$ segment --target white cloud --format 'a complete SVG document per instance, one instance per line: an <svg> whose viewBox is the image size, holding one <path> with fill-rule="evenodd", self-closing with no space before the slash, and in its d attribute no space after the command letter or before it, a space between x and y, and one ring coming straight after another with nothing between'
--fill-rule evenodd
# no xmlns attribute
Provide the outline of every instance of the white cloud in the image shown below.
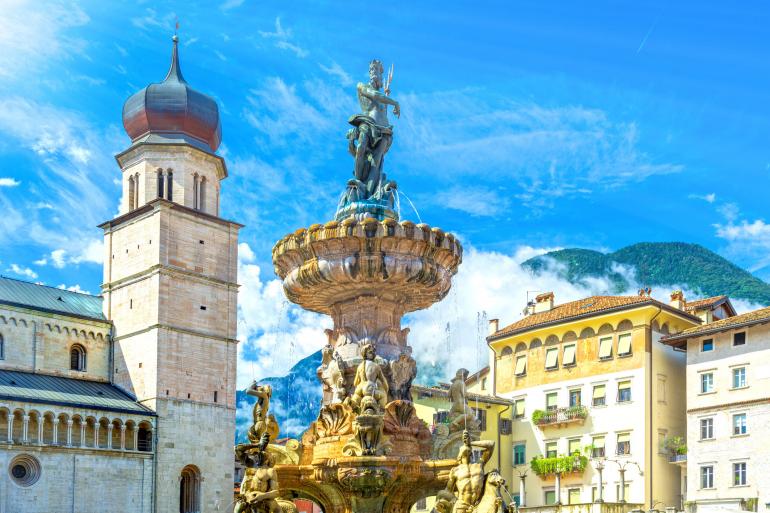
<svg viewBox="0 0 770 513"><path fill-rule="evenodd" d="M238 387L243 388L255 379L286 374L290 368L302 358L320 349L327 342L323 329L331 326L330 318L303 310L285 299L281 282L276 279L263 280L259 265L251 263L254 259L254 253L246 243L240 243L239 248L239 281L241 285L238 301L238 336L239 340Z"/></svg>
<svg viewBox="0 0 770 513"><path fill-rule="evenodd" d="M690 194L688 197L691 199L697 199L702 200L708 203L712 204L715 202L716 198L716 194L714 193L711 193L703 195L694 194Z"/></svg>
<svg viewBox="0 0 770 513"><path fill-rule="evenodd" d="M63 290L85 294L91 294L89 291L82 289L80 285L76 284L71 286L67 286L63 284L61 284L56 287Z"/></svg>
<svg viewBox="0 0 770 513"><path fill-rule="evenodd" d="M32 280L37 279L38 275L34 271L27 267L22 267L17 264L13 263L7 270L16 274L20 276L23 276Z"/></svg>
<svg viewBox="0 0 770 513"><path fill-rule="evenodd" d="M727 241L728 245L724 252L729 256L748 262L748 268L751 273L770 265L770 225L761 219L756 219L750 222L746 220L737 222L736 218L738 214L737 209L725 212L727 222L714 224L716 236Z"/></svg>
<svg viewBox="0 0 770 513"><path fill-rule="evenodd" d="M495 216L505 211L508 202L508 198L504 197L497 191L481 186L458 186L447 189L443 189L427 198L423 198L432 204L441 207L465 212L474 216Z"/></svg>
<svg viewBox="0 0 770 513"><path fill-rule="evenodd" d="M241 6L244 2L244 0L227 0L221 4L220 9L224 11L230 10Z"/></svg>
<svg viewBox="0 0 770 513"><path fill-rule="evenodd" d="M354 82L350 74L345 71L338 63L333 61L330 66L326 66L320 63L319 66L323 71L332 76L337 78L342 86L351 86Z"/></svg>
<svg viewBox="0 0 770 513"><path fill-rule="evenodd" d="M62 249L58 249L51 252L50 257L53 266L60 269L66 266L66 250Z"/></svg>
<svg viewBox="0 0 770 513"><path fill-rule="evenodd" d="M11 203L0 198L6 217L1 223L6 226L14 220L23 220L24 229L0 230L0 242L16 239L35 242L52 250L64 250L76 260L97 262L93 252L94 227L112 215L114 202L113 192L103 186L120 172L112 157L125 143L124 137L115 126L105 130L94 127L78 113L17 97L0 98L0 137L13 143L14 152L26 152L38 160L39 165L32 167L37 175L27 181L35 184L26 203ZM47 210L55 210L57 215L53 218Z"/></svg>
<svg viewBox="0 0 770 513"><path fill-rule="evenodd" d="M69 34L69 30L89 23L89 18L76 1L61 1L5 0L2 5L2 16L0 16L0 80L34 76L39 76L39 71L82 52L86 46L86 42Z"/></svg>
<svg viewBox="0 0 770 513"><path fill-rule="evenodd" d="M399 159L422 171L441 173L442 178L485 179L488 185L513 185L522 192L516 196L527 206L548 206L558 197L590 194L596 188L612 188L643 180L651 176L682 171L681 165L655 162L639 148L640 131L634 122L611 120L604 111L577 106L544 107L530 101L518 102L469 90L417 94L403 94L399 98L402 114L397 126L399 143L393 151L406 153Z"/></svg>
<svg viewBox="0 0 770 513"><path fill-rule="evenodd" d="M138 16L131 19L131 23L136 27L144 31L161 29L168 31L172 30L177 16L172 12L167 13L164 15L159 15L153 8L147 8L141 16Z"/></svg>
<svg viewBox="0 0 770 513"><path fill-rule="evenodd" d="M303 58L308 55L308 51L291 41L293 37L291 29L284 29L280 21L280 17L275 17L275 32L265 31L258 31L261 37L274 41L275 46L280 49L288 50L295 54L299 58Z"/></svg>
<svg viewBox="0 0 770 513"><path fill-rule="evenodd" d="M7 177L0 177L0 187L14 187L19 186L21 182L18 181L13 178Z"/></svg>

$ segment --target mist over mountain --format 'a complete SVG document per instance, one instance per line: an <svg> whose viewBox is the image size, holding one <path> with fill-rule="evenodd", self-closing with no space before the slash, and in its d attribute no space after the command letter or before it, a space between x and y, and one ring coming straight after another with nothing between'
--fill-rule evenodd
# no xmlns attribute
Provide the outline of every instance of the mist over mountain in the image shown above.
<svg viewBox="0 0 770 513"><path fill-rule="evenodd" d="M770 304L770 285L713 252L699 245L679 242L659 243L644 243L628 246L608 254L586 249L564 249L547 253L527 260L522 265L536 273L549 269L556 271L568 281L575 283L590 277L609 278L615 288L610 292L619 293L633 286L622 265L634 268L637 283L653 287L661 285L679 284L705 297L725 294L731 297L763 305Z"/></svg>

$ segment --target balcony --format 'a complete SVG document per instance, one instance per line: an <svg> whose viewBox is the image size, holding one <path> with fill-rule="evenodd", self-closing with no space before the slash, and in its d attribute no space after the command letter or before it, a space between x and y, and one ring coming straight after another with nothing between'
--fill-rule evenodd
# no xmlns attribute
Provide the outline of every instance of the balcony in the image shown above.
<svg viewBox="0 0 770 513"><path fill-rule="evenodd" d="M550 477L556 474L582 474L587 466L588 462L588 458L576 452L575 454L566 456L546 457L536 457L532 459L530 465L533 472L537 475L542 478Z"/></svg>
<svg viewBox="0 0 770 513"><path fill-rule="evenodd" d="M682 466L686 465L687 459L687 455L685 454L674 454L669 456L669 462L673 464L682 465Z"/></svg>
<svg viewBox="0 0 770 513"><path fill-rule="evenodd" d="M573 424L583 425L588 415L588 409L583 405L574 406L549 410L534 410L532 417L532 422L542 429L548 427L561 427Z"/></svg>

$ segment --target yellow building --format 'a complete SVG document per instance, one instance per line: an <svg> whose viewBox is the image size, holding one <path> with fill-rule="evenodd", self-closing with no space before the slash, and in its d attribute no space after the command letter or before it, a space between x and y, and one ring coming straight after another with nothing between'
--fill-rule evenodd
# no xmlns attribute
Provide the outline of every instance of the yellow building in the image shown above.
<svg viewBox="0 0 770 513"><path fill-rule="evenodd" d="M686 435L685 396L685 355L659 342L662 337L701 324L698 312L688 311L681 292L673 293L670 305L651 298L646 290L635 296L596 296L555 306L553 293L542 294L525 310L523 318L500 329L497 320L490 321L490 366L486 374L477 372L474 389L486 386L491 394L514 402L512 434L498 445L505 458L514 460L512 474L519 482L509 487L517 492L517 501L528 507L599 502L627 502L661 509L665 506L681 507L679 468L670 464L664 442L667 438Z"/></svg>
<svg viewBox="0 0 770 513"><path fill-rule="evenodd" d="M496 441L495 449L492 457L486 466L486 470L499 469L509 487L513 479L512 454L510 450L513 406L510 400L467 391L467 402L481 424L480 439ZM442 385L435 387L427 387L419 385L412 385L412 392L413 403L419 417L429 425L432 431L439 424L445 422L450 406L448 391L448 385ZM411 510L414 512L431 511L435 498L430 497L416 503ZM468 378L468 384L478 377L478 373Z"/></svg>

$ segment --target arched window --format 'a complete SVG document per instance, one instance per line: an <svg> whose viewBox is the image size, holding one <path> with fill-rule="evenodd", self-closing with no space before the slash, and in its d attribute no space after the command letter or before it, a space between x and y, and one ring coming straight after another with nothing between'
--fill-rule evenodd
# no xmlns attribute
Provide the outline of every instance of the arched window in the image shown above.
<svg viewBox="0 0 770 513"><path fill-rule="evenodd" d="M199 206L199 178L196 172L193 176L193 208L198 210Z"/></svg>
<svg viewBox="0 0 770 513"><path fill-rule="evenodd" d="M166 197L169 201L173 201L173 172L170 168L167 171L167 192Z"/></svg>
<svg viewBox="0 0 770 513"><path fill-rule="evenodd" d="M139 425L137 436L137 450L144 452L152 452L152 432L151 428L145 422Z"/></svg>
<svg viewBox="0 0 770 513"><path fill-rule="evenodd" d="M158 168L157 173L157 197L159 198L163 198L164 196L164 183L163 170Z"/></svg>
<svg viewBox="0 0 770 513"><path fill-rule="evenodd" d="M1 333L0 335L0 360L1 360L5 359L4 348L4 339Z"/></svg>
<svg viewBox="0 0 770 513"><path fill-rule="evenodd" d="M134 174L135 192L133 208L135 209L138 208L139 204L140 190L140 177L139 173Z"/></svg>
<svg viewBox="0 0 770 513"><path fill-rule="evenodd" d="M179 513L198 513L200 510L200 473L196 467L192 465L188 465L182 470L180 478L180 490Z"/></svg>
<svg viewBox="0 0 770 513"><path fill-rule="evenodd" d="M200 182L199 191L199 200L198 209L205 212L206 190L206 178L202 177Z"/></svg>
<svg viewBox="0 0 770 513"><path fill-rule="evenodd" d="M70 354L70 369L77 371L86 371L86 350L80 344L76 344L71 347Z"/></svg>
<svg viewBox="0 0 770 513"><path fill-rule="evenodd" d="M128 178L128 210L130 211L134 209L135 201L135 187L133 175Z"/></svg>

